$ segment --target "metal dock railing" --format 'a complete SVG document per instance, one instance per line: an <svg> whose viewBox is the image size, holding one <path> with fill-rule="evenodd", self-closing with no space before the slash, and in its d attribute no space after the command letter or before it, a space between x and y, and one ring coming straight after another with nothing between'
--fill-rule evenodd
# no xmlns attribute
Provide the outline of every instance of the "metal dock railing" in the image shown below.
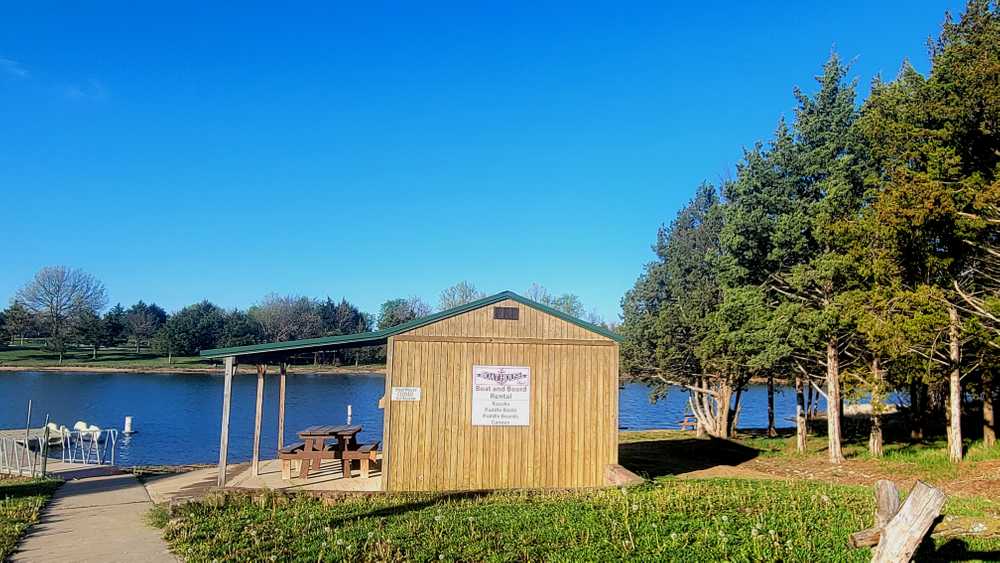
<svg viewBox="0 0 1000 563"><path fill-rule="evenodd" d="M84 465L115 465L118 434L116 429L66 431L59 435L50 435L46 428L26 430L0 430L0 473L10 475L40 477L47 475L47 463L52 460ZM59 457L50 457L50 451L57 448L61 451Z"/></svg>

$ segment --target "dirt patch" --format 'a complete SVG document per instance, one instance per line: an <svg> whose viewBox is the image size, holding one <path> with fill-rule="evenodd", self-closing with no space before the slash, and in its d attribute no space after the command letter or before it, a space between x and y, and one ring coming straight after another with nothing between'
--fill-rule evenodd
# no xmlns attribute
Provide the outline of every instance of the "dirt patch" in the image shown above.
<svg viewBox="0 0 1000 563"><path fill-rule="evenodd" d="M767 480L782 480L787 478L780 475L759 471L750 467L749 463L741 466L719 465L704 469L691 471L677 476L682 479L723 478L756 479Z"/></svg>

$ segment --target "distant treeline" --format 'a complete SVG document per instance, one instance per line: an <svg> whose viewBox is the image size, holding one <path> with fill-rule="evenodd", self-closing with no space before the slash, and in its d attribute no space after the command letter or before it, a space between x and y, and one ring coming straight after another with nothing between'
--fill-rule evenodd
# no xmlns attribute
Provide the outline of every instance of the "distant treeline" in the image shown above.
<svg viewBox="0 0 1000 563"><path fill-rule="evenodd" d="M747 149L733 179L699 188L695 197L656 238L656 257L623 300L624 368L664 390L676 382L694 392L689 407L707 433L728 438L739 412L741 392L752 378L789 380L797 387L799 448L805 448L804 404L813 390L827 396L830 461L841 462L840 419L843 393L871 397L875 406L869 447L873 456L882 455L881 406L893 389L909 395L912 437L919 440L928 426L946 427L951 460L962 459L963 410L981 413L985 444L995 444L995 406L1000 372L1000 12L995 2L972 0L957 21L947 16L939 37L929 42L932 70L925 76L905 62L895 80L874 79L870 96L859 105L848 67L834 54L824 66L815 92L793 91L797 103L792 122L780 119L770 141Z"/></svg>
<svg viewBox="0 0 1000 563"><path fill-rule="evenodd" d="M235 309L227 310L207 301L202 301L169 313L155 303L140 301L126 308L119 303L107 309L107 295L103 283L82 270L58 266L43 268L18 292L7 309L0 313L0 344L23 344L26 338L44 338L46 347L62 356L68 346L86 346L96 359L99 349L118 346L132 346L138 355L144 348L167 357L197 355L201 350L318 337L360 333L394 326L432 313L434 309L420 298L397 298L384 301L376 314L365 313L345 298L337 300L270 294L245 310ZM586 313L579 298L572 294L553 295L534 283L527 293L529 297L575 316L584 316L593 322L604 323L595 313ZM383 346L321 353L311 357L314 362L339 364L376 363L385 361ZM438 310L455 307L486 296L471 283L463 281L441 292Z"/></svg>

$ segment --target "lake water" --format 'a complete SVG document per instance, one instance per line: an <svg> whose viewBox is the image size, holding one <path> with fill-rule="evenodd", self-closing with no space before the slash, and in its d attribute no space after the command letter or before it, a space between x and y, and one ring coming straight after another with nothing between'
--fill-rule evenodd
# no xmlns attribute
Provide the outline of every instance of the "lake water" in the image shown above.
<svg viewBox="0 0 1000 563"><path fill-rule="evenodd" d="M203 374L52 372L18 372L0 372L0 429L24 427L28 399L33 401L32 426L41 426L47 413L54 422L71 427L78 419L105 428L122 428L125 416L131 414L136 435L120 436L116 463L122 466L163 464L214 463L218 458L223 376ZM385 389L382 375L319 375L297 374L288 376L286 394L286 443L296 441L295 432L313 424L337 424L345 422L347 405L353 405L353 422L363 426L360 441L381 440L383 415L377 404ZM687 393L678 389L651 405L647 386L630 382L620 392L620 426L625 429L676 428L686 409ZM253 374L234 377L229 460L244 461L251 457L256 378ZM745 392L739 427L758 428L766 426L766 386L752 386ZM262 455L271 455L276 444L277 378L268 377L265 389L265 408L262 429ZM792 389L779 387L776 399L776 422L779 427L791 427L795 406Z"/></svg>

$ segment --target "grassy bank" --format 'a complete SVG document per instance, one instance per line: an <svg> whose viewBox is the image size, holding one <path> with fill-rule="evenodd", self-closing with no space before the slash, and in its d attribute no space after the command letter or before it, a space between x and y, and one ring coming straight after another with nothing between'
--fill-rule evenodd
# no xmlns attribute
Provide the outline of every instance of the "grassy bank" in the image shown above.
<svg viewBox="0 0 1000 563"><path fill-rule="evenodd" d="M408 495L347 499L327 504L304 496L288 501L274 497L258 501L237 497L216 508L210 502L185 508L171 521L161 514L167 540L180 555L191 560L413 560L568 560L663 559L696 561L713 560L868 560L867 551L852 552L846 548L846 535L862 527L873 505L867 489L816 484L718 480L696 481L665 480L626 491L616 489L574 493L504 493L448 496Z"/></svg>
<svg viewBox="0 0 1000 563"><path fill-rule="evenodd" d="M573 492L535 492L445 495L397 495L349 498L324 502L316 498L267 496L255 499L236 495L178 508L172 516L162 507L152 517L176 553L189 560L291 560L295 561L476 560L500 561L549 560L792 561L868 561L871 552L847 547L848 535L869 525L874 504L870 488L811 482L765 481L729 479L685 480L666 478L636 488ZM976 539L929 543L923 548L922 559L978 558L987 560L1000 553L1000 542Z"/></svg>
<svg viewBox="0 0 1000 563"><path fill-rule="evenodd" d="M0 561L5 561L15 548L18 540L30 526L38 520L40 512L61 482L47 479L39 479L16 478L12 479L0 479Z"/></svg>
<svg viewBox="0 0 1000 563"><path fill-rule="evenodd" d="M41 345L34 344L23 346L9 346L0 350L0 369L44 369L81 370L144 371L185 371L202 372L219 371L221 364L219 360L207 360L198 356L175 356L170 359L145 349L137 353L134 348L117 347L98 350L96 360L91 350L80 348L73 348L66 351L60 364L58 354L45 349ZM382 372L385 365L339 366L305 364L290 367L290 372L315 373ZM252 366L244 366L244 371L253 370Z"/></svg>

